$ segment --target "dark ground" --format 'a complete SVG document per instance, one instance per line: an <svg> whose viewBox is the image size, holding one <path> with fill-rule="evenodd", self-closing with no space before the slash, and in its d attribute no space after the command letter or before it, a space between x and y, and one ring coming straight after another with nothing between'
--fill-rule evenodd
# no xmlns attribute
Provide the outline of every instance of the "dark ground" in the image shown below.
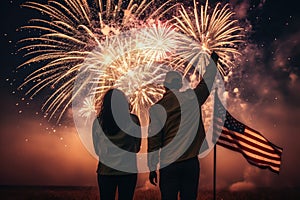
<svg viewBox="0 0 300 200"><path fill-rule="evenodd" d="M98 193L97 187L69 187L47 186L0 186L0 199L3 200L66 200L95 200L99 198ZM252 191L236 192L231 192L224 190L217 192L217 200L284 200L295 200L300 199L300 190L296 188L278 189L261 188ZM135 195L135 200L159 200L159 190L147 190L137 189ZM209 200L213 199L213 195L212 191L205 190L207 191L199 191L199 196L198 200Z"/></svg>

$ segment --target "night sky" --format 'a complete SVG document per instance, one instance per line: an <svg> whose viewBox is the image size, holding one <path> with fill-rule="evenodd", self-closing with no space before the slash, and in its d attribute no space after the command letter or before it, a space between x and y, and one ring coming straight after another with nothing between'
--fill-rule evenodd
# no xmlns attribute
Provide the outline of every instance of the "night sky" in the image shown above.
<svg viewBox="0 0 300 200"><path fill-rule="evenodd" d="M217 182L219 188L225 188L233 190L250 189L257 187L300 187L299 165L300 137L299 133L300 125L300 83L299 79L300 71L300 13L296 1L289 0L281 1L260 0L255 1L239 0L228 1L236 13L236 17L241 25L247 30L248 38L241 51L242 55L237 61L237 68L233 70L228 83L229 100L228 105L232 115L249 126L259 131L273 143L283 148L282 167L279 175L252 166L239 154L218 146L217 170L218 174ZM26 60L17 52L19 39L26 37L26 32L16 31L20 27L26 24L30 18L38 17L39 13L19 6L26 0L12 1L2 0L1 5L1 30L0 34L1 60L0 87L1 97L0 146L0 185L96 185L96 178L95 173L97 160L92 157L81 143L73 123L68 117L60 124L47 120L40 108L45 97L42 93L31 100L21 91L17 89L27 75L29 67L16 70L16 67ZM212 183L212 154L202 160L200 186L210 188ZM217 1L210 1L211 5ZM35 0L39 2L46 2L41 0Z"/></svg>

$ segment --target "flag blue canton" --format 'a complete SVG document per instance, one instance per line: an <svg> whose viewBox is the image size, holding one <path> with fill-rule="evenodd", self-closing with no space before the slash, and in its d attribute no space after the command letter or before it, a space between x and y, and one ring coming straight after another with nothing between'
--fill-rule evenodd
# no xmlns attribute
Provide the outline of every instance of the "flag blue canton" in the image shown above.
<svg viewBox="0 0 300 200"><path fill-rule="evenodd" d="M224 126L226 128L229 130L241 133L242 134L243 134L245 129L245 125L241 123L235 119L227 112L226 111L226 116Z"/></svg>

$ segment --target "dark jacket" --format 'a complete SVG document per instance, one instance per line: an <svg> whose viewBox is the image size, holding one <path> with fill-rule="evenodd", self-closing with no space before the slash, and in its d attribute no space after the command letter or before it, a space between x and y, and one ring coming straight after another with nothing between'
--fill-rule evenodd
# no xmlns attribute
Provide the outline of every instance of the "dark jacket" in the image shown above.
<svg viewBox="0 0 300 200"><path fill-rule="evenodd" d="M93 141L95 152L99 156L99 160L97 172L102 175L124 175L129 173L116 169L130 169L137 172L137 166L136 155L135 153L139 152L141 144L141 132L139 118L135 115L131 114L131 118L137 126L127 127L126 133L121 130L113 135L106 134L100 131L102 131L97 117L94 121L92 133L93 135ZM134 153L129 155L124 152L131 152ZM133 134L131 135L127 133Z"/></svg>
<svg viewBox="0 0 300 200"><path fill-rule="evenodd" d="M148 141L148 166L151 171L156 170L158 162L161 168L173 162L183 161L198 156L200 148L205 138L205 132L201 114L201 107L208 97L214 81L216 73L216 67L212 60L211 61L207 68L203 78L194 90L190 89L180 93L178 90L167 90L163 96L150 110L150 116L151 120L148 133L149 134ZM158 105L162 106L164 110L156 106Z"/></svg>

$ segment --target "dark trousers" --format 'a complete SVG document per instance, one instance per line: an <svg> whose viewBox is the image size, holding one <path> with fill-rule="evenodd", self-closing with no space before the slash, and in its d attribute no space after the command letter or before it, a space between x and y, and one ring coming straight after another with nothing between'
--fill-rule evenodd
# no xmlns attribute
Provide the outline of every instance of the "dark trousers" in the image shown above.
<svg viewBox="0 0 300 200"><path fill-rule="evenodd" d="M98 182L100 194L100 199L103 200L115 200L116 192L117 187L118 189L118 200L132 200L134 195L134 191L136 186L137 178L137 174L123 175L102 175L98 174Z"/></svg>
<svg viewBox="0 0 300 200"><path fill-rule="evenodd" d="M196 156L195 158L189 159L184 161L176 162L160 170L160 180L159 184L161 193L162 200L175 200L178 196L178 191L180 194L180 200L196 200L197 198L199 179L200 168L198 159Z"/></svg>

